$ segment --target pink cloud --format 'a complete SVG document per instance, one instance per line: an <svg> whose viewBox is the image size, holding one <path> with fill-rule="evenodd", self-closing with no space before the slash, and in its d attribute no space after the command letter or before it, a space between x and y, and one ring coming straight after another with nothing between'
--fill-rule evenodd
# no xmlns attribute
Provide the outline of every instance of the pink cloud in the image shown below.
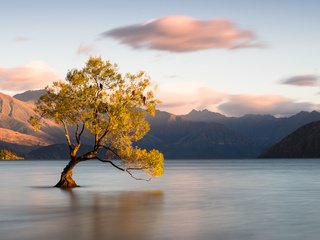
<svg viewBox="0 0 320 240"><path fill-rule="evenodd" d="M201 110L206 109L213 111L217 111L217 105L222 102L226 95L226 94L220 92L205 86L200 83L196 82L170 82L172 83L161 84L158 86L158 90L156 92L156 97L160 99L162 102L159 107L159 109L173 113L178 114L184 114L189 112L193 109Z"/></svg>
<svg viewBox="0 0 320 240"><path fill-rule="evenodd" d="M218 108L222 113L233 116L239 116L247 114L270 114L278 116L289 115L294 114L302 110L313 110L319 108L316 105L308 102L298 102L292 99L280 96L272 95L230 95L227 101L219 105Z"/></svg>
<svg viewBox="0 0 320 240"><path fill-rule="evenodd" d="M6 91L18 91L34 89L39 89L43 88L54 81L59 80L59 78L56 72L46 64L42 62L33 62L25 66L10 68L0 67L0 89Z"/></svg>
<svg viewBox="0 0 320 240"><path fill-rule="evenodd" d="M190 17L182 16L168 16L145 22L142 24L131 25L110 30L103 33L102 36L107 37L111 37L117 39L122 43L130 46L134 48L141 48L154 49L175 52L184 52L218 48L227 49L249 48L262 46L257 40L254 33L252 31L244 30L237 28L234 23L226 19L198 20Z"/></svg>
<svg viewBox="0 0 320 240"><path fill-rule="evenodd" d="M159 84L158 89L155 96L163 102L159 105L159 109L176 114L185 114L189 112L193 109L200 110L208 109L208 110L221 113L230 116L242 116L246 114L270 114L278 116L284 116L291 115L303 110L306 111L310 111L319 109L318 105L308 102L299 102L294 99L287 98L282 96L272 95L262 95L244 94L234 95L216 90L206 86L203 84L195 81L193 82L185 82L175 81L165 84Z"/></svg>

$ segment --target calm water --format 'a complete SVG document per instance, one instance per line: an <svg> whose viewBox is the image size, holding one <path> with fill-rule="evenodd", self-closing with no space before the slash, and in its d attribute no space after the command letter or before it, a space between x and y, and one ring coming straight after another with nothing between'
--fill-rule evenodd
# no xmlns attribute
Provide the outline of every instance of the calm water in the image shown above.
<svg viewBox="0 0 320 240"><path fill-rule="evenodd" d="M162 178L154 179L150 182L137 181L109 166L98 162L83 163L77 166L74 173L74 178L81 187L69 192L50 187L57 181L65 162L41 161L0 162L0 240L15 239L45 240L70 239L171 239L253 240L320 239L320 161L314 160L202 160L200 161L167 161L165 174Z"/></svg>

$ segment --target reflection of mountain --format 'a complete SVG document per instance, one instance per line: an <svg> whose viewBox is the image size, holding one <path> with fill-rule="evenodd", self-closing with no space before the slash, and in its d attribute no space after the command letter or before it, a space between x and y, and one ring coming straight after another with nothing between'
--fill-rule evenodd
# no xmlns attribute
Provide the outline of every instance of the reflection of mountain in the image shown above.
<svg viewBox="0 0 320 240"><path fill-rule="evenodd" d="M311 112L301 112L290 117L283 118L279 118L269 115L246 115L242 117L227 117L221 114L208 111L208 110L199 111L193 110L188 114L179 116L161 111L157 111L155 118L147 118L151 125L151 130L146 137L137 143L140 146L148 148L157 148L163 151L166 158L255 158L262 152L298 128L304 125L314 121L320 120L320 113L315 111ZM51 144L64 143L65 141L63 132L61 128L51 121L46 121L40 132L35 132L27 122L30 116L33 112L34 101L43 93L43 89L38 91L30 91L17 95L14 98L0 93L0 128L5 129L0 132L0 147L4 146L25 154L39 147L39 149L30 153L28 157L35 158L65 158L64 152L65 146L61 145L56 145L45 148L40 147ZM82 143L88 144L88 135L84 134L85 138ZM18 98L24 101L17 100Z"/></svg>
<svg viewBox="0 0 320 240"><path fill-rule="evenodd" d="M274 145L264 153L261 156L261 158L320 158L320 120L306 125L300 128L289 135Z"/></svg>

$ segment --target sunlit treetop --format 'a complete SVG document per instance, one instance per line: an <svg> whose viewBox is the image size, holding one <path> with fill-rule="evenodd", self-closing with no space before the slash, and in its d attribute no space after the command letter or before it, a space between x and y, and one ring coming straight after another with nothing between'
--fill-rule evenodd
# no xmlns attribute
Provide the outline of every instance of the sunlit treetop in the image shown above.
<svg viewBox="0 0 320 240"><path fill-rule="evenodd" d="M38 115L31 118L30 123L36 127L41 127L39 125L41 118L51 119L64 127L66 138L70 151L70 158L78 161L82 161L96 158L102 161L109 162L114 165L111 160L116 158L120 159L123 165L117 168L126 171L137 169L142 169L151 176L159 176L163 174L163 154L156 150L149 151L133 146L134 143L144 137L150 128L149 123L145 120L147 114L154 116L156 106L159 102L154 96L149 76L143 72L139 72L135 74L123 74L119 73L117 65L103 60L99 57L90 57L85 66L81 69L75 69L68 72L65 81L54 82L52 86L46 88L47 93L39 98L35 110ZM77 153L81 146L81 139L82 135L85 131L90 133L93 137L92 151L79 156ZM104 159L98 157L98 152L104 148L107 152L108 158ZM73 126L74 133L71 133L70 126Z"/></svg>

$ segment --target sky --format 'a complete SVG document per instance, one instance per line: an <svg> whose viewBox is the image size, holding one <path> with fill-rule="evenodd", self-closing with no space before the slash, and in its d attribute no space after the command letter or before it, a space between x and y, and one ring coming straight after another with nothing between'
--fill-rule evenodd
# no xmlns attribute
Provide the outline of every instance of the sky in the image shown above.
<svg viewBox="0 0 320 240"><path fill-rule="evenodd" d="M206 0L164 0L160 1L134 0L101 1L97 0L42 1L38 0L19 1L15 0L0 0L0 92L11 95L33 89L40 89L53 82L64 78L68 70L83 67L89 56L99 56L118 64L121 72L136 72L143 70L151 77L153 85L157 85L156 95L162 102L158 108L176 114L186 114L193 109L200 110L208 109L230 116L241 116L247 114L272 114L278 116L287 116L302 111L320 110L319 100L320 50L319 46L320 40L320 1L278 0L261 1L249 0L226 0L222 1Z"/></svg>

